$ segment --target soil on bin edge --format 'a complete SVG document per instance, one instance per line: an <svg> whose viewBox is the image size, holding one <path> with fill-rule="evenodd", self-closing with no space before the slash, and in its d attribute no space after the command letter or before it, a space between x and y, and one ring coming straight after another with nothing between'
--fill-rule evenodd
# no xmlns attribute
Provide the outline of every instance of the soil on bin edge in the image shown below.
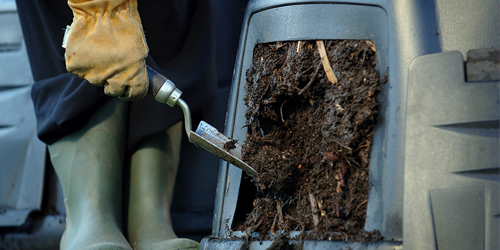
<svg viewBox="0 0 500 250"><path fill-rule="evenodd" d="M376 68L376 50L372 42L367 40L335 40L324 42L329 61L338 82L333 84L328 79L321 61L316 41L294 42L280 42L256 45L252 64L246 73L246 93L245 102L248 108L246 113L248 136L243 149L243 160L256 169L259 175L251 180L258 189L253 201L253 210L247 215L245 221L235 222L232 230L246 232L247 240L252 232L259 232L261 236L255 240L269 240L269 232L278 239L285 239L278 232L301 231L299 241L307 239L343 241L377 241L382 239L379 232L367 232L363 230L366 214L369 186L368 169L377 107L376 94L381 88L381 81Z"/></svg>

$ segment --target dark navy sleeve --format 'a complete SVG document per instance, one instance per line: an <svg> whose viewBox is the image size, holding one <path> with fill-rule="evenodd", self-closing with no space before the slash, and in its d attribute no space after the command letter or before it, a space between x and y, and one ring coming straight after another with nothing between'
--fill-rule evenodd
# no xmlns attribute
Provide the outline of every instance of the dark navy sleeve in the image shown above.
<svg viewBox="0 0 500 250"><path fill-rule="evenodd" d="M79 78L68 73L65 67L64 50L61 46L65 27L71 23L73 17L71 11L66 2L55 0L40 1L18 0L16 2L19 16L22 27L25 44L28 52L31 70L34 80L31 93L37 120L38 137L44 142L50 144L71 133L83 127L94 112L105 102L110 98L103 93L103 88L93 86L85 80Z"/></svg>
<svg viewBox="0 0 500 250"><path fill-rule="evenodd" d="M85 80L79 78L74 76L69 73L65 73L54 77L37 81L33 85L31 94L34 104L37 121L37 128L39 138L46 143L50 144L58 140L64 136L83 127L92 114L104 103L112 97L104 95L102 88L93 86Z"/></svg>

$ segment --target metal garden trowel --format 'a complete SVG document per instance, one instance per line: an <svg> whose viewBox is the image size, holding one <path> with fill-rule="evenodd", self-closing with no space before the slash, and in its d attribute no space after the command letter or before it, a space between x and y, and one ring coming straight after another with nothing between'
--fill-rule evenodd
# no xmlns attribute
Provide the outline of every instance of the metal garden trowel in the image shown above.
<svg viewBox="0 0 500 250"><path fill-rule="evenodd" d="M192 131L191 114L188 106L186 102L180 98L182 91L176 88L174 83L148 66L147 67L149 82L149 89L148 94L150 94L159 102L168 104L169 106L173 107L177 104L182 110L184 114L185 128L189 141L197 146L226 161L240 168L253 177L257 176L257 172L247 164L241 160L242 156L242 149L241 145L230 139L220 132L214 127L203 121L201 121L195 133Z"/></svg>

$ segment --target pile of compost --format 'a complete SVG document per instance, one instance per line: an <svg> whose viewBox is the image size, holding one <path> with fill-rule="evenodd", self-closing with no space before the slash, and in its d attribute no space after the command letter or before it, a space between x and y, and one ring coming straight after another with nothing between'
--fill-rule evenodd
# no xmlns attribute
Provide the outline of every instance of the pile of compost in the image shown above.
<svg viewBox="0 0 500 250"><path fill-rule="evenodd" d="M259 175L252 180L257 188L253 203L253 210L233 230L246 232L248 236L253 232L261 233L260 239L293 231L301 232L300 239L357 241L372 241L381 239L379 232L367 232L363 230L366 214L369 185L368 170L377 106L376 95L380 88L380 78L376 68L376 49L372 42L367 40L280 42L256 45L252 64L246 73L246 93L245 102L248 108L246 113L248 136L243 149L243 160L256 169ZM322 46L328 60L322 62L320 54ZM327 71L334 73L328 77Z"/></svg>

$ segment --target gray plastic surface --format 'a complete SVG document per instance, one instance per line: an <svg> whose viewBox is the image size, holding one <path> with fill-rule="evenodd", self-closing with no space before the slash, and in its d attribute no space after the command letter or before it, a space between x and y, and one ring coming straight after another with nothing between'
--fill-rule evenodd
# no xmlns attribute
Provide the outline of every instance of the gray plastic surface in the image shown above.
<svg viewBox="0 0 500 250"><path fill-rule="evenodd" d="M0 50L0 169L0 226L19 226L24 223L30 212L40 209L42 197L45 157L45 145L37 138L35 116L30 95L31 87L33 81L19 21L14 1L2 1L0 5Z"/></svg>
<svg viewBox="0 0 500 250"><path fill-rule="evenodd" d="M62 194L62 189L52 168L46 168L45 163L46 146L36 137L36 120L30 93L33 82L29 61L14 0L0 0L0 236L0 249L8 250L13 249L54 250L59 249L59 242L65 227L65 211Z"/></svg>
<svg viewBox="0 0 500 250"><path fill-rule="evenodd" d="M4 234L0 240L0 249L5 250L16 250L20 249L39 250L58 250L61 236L65 228L65 215L49 215L34 223L34 230L27 232L13 232Z"/></svg>
<svg viewBox="0 0 500 250"><path fill-rule="evenodd" d="M0 123L0 249L23 249L44 250L59 249L59 242L65 226L62 190L52 170L45 174L45 158L46 146L36 137L36 122L30 93L33 82L28 58L14 0L0 0ZM46 209L57 215L43 215L31 216L33 211L38 211ZM42 193L44 189L48 195L42 203Z"/></svg>
<svg viewBox="0 0 500 250"><path fill-rule="evenodd" d="M403 244L406 249L425 249L450 248L462 249L475 248L498 249L498 223L500 216L498 210L498 137L485 137L491 143L496 140L497 144L482 145L474 152L464 145L464 137L457 137L454 146L461 145L456 151L440 150L450 155L440 157L445 158L458 157L448 164L456 164L468 157L483 157L480 161L492 163L478 172L471 167L456 175L471 175L470 180L486 177L489 181L471 189L463 183L457 182L457 190L473 190L452 192L463 194L469 205L463 205L451 218L446 211L457 206L460 195L453 195L442 190L436 190L426 196L422 204L410 203L415 196L429 185L425 172L420 173L418 169L433 168L419 164L419 159L408 157L409 146L415 154L420 150L431 151L437 138L411 132L418 128L418 119L410 123L411 110L420 106L410 107L409 91L414 85L409 83L410 63L421 56L454 50L462 52L449 52L460 58L462 69L461 82L464 81L463 58L469 50L496 47L500 45L499 23L500 4L497 0L469 1L447 1L443 0L427 1L410 0L406 1L377 0L369 1L359 0L343 1L256 0L249 3L245 17L232 87L225 132L230 138L246 139L244 95L245 73L251 62L255 44L277 41L332 39L370 39L375 43L377 50L377 63L381 76L389 69L388 80L379 94L380 111L378 116L371 155L370 172L371 184L365 230L379 230L386 240L392 240L395 245ZM222 249L220 244L228 244L232 221L236 208L241 179L241 170L223 162L220 167L213 226L212 238L205 238L202 249ZM470 116L470 120L457 120L457 125L446 123L432 125L446 125L446 128L432 128L448 132L470 126L477 128L467 130L476 133L497 134L498 120L481 120L479 125ZM478 108L470 115L481 116L485 112L498 113L498 89L493 88L488 96L477 99L474 105L490 105L488 111ZM464 243L469 237L455 237L453 243L449 242L455 231L469 232L460 223L468 223L475 228L485 226L474 234L472 243ZM478 87L457 87L450 98L459 95L465 100L461 107L467 107L468 92ZM438 218L434 222L428 215L431 201ZM419 213L413 214L408 209L419 210L425 205L422 218ZM451 106L442 99L437 99L438 105ZM437 228L436 234L428 227L420 227L431 224ZM432 94L433 89L428 89L425 95L441 98ZM415 139L422 141L419 148L414 148ZM444 240L439 244L435 241L434 236ZM339 243L331 242L325 244L332 247ZM482 197L474 202L469 197ZM477 212L473 215L468 215L464 211ZM484 241L482 245L477 242L483 236ZM489 220L478 220L482 215ZM421 182L407 181L412 178ZM496 217L488 217L494 213Z"/></svg>
<svg viewBox="0 0 500 250"><path fill-rule="evenodd" d="M444 52L418 57L411 63L409 75L405 169L404 218L404 243L414 249L500 249L499 241L500 187L500 162L499 158L500 146L500 85L499 81L485 82L466 82L463 59L461 52Z"/></svg>
<svg viewBox="0 0 500 250"><path fill-rule="evenodd" d="M302 249L321 250L342 250L346 249L355 250L403 250L401 242L389 242L383 241L371 244L367 244L360 242L337 242L317 241L307 240L303 242ZM229 240L221 241L207 237L202 240L200 244L200 249L223 250L250 250L269 249L272 245L273 241L251 241L247 242L245 239ZM295 246L298 242L293 241L288 244Z"/></svg>
<svg viewBox="0 0 500 250"><path fill-rule="evenodd" d="M26 49L24 45L23 37L20 24L17 13L15 1L10 0L8 1L0 1L0 80L0 86L24 86L33 83L28 59Z"/></svg>

